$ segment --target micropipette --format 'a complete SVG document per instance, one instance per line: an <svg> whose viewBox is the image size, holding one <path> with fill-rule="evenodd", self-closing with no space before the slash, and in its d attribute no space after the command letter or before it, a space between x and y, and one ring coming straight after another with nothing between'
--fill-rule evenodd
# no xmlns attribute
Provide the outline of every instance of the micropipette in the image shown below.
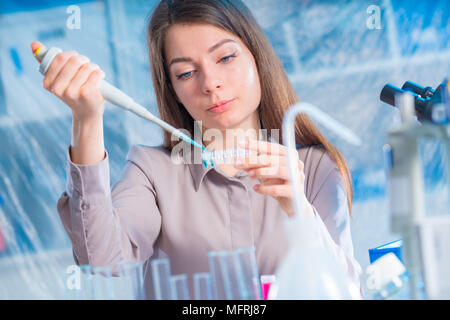
<svg viewBox="0 0 450 320"><path fill-rule="evenodd" d="M155 116L145 108L136 102L126 94L106 81L102 80L99 85L99 90L105 99L115 105L131 112L143 118L151 121L162 127L164 129L181 139L199 148L203 151L202 155L202 159L209 160L212 165L214 165L212 154L210 151L178 129L174 127ZM39 70L43 75L45 75L52 61L62 50L58 48L54 47L47 49L44 45L39 42L32 42L31 47L34 55L40 63ZM203 162L206 167L208 163Z"/></svg>

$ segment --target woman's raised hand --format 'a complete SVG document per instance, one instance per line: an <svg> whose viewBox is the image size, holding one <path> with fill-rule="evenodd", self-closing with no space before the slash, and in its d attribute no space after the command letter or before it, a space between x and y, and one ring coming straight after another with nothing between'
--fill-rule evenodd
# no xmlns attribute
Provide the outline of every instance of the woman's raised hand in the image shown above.
<svg viewBox="0 0 450 320"><path fill-rule="evenodd" d="M257 179L262 183L254 185L254 189L257 193L268 195L277 200L281 208L290 216L294 216L293 201L293 189L290 182L288 165L286 157L287 151L286 147L282 145L265 141L249 139L242 142L240 147L258 152L257 156L245 158L243 162L236 164L236 168L247 171L250 177ZM300 183L304 185L305 179L304 170L304 165L302 161L298 160L298 168L300 172ZM312 206L308 203L308 210L312 215L314 213Z"/></svg>
<svg viewBox="0 0 450 320"><path fill-rule="evenodd" d="M79 121L102 118L104 111L105 101L98 87L101 80L105 78L105 74L97 65L93 63L85 56L79 54L75 51L64 51L56 56L50 65L45 75L43 82L43 87L59 98L71 108L75 119ZM34 41L31 45L33 51L41 44Z"/></svg>

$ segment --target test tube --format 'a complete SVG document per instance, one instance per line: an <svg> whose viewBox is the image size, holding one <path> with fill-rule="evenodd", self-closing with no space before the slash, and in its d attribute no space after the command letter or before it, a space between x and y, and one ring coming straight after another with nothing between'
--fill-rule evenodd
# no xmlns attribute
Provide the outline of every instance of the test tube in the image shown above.
<svg viewBox="0 0 450 320"><path fill-rule="evenodd" d="M91 265L87 264L88 265L84 265L80 266L80 295L77 297L82 300L90 300L94 299L93 277L93 273Z"/></svg>
<svg viewBox="0 0 450 320"><path fill-rule="evenodd" d="M239 280L242 276L238 275L239 270L236 266L234 254L232 251L212 251L208 253L209 263L213 286L213 295L214 299L225 300L235 300L240 299Z"/></svg>
<svg viewBox="0 0 450 320"><path fill-rule="evenodd" d="M205 152L202 153L202 161L204 166L207 167L210 163L212 167L216 164L232 164L238 159L242 160L249 157L258 154L251 150L240 148L235 149L228 149Z"/></svg>
<svg viewBox="0 0 450 320"><path fill-rule="evenodd" d="M196 273L193 275L194 289L194 299L197 300L212 300L213 298L211 275L212 274L205 272L201 273Z"/></svg>
<svg viewBox="0 0 450 320"><path fill-rule="evenodd" d="M235 249L234 252L236 267L238 270L237 274L240 276L239 283L240 294L240 298L244 300L261 300L262 298L260 279L257 266L255 252L255 247L249 247L247 248L243 248Z"/></svg>
<svg viewBox="0 0 450 320"><path fill-rule="evenodd" d="M150 263L152 274L155 298L157 300L169 300L173 299L172 296L170 277L171 275L170 262L168 258L163 258L157 259L151 261Z"/></svg>
<svg viewBox="0 0 450 320"><path fill-rule="evenodd" d="M180 275L175 275L170 277L170 284L172 292L172 296L174 300L190 300L190 296L189 289L188 279L186 274L178 274Z"/></svg>
<svg viewBox="0 0 450 320"><path fill-rule="evenodd" d="M261 283L262 297L263 300L268 300L272 298L273 297L269 296L270 287L274 284L276 280L276 276L272 274L268 275L261 275L260 279Z"/></svg>
<svg viewBox="0 0 450 320"><path fill-rule="evenodd" d="M98 266L92 268L93 272L93 284L94 300L109 300L114 299L114 285L112 277L112 266Z"/></svg>
<svg viewBox="0 0 450 320"><path fill-rule="evenodd" d="M118 276L115 280L116 298L124 300L141 300L145 299L144 281L143 272L143 263L139 262L133 262L129 263L118 263Z"/></svg>

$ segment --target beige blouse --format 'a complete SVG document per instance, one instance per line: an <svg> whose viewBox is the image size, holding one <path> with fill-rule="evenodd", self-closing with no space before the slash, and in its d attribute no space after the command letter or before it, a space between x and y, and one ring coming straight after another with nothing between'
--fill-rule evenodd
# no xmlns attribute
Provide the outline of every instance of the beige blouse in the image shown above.
<svg viewBox="0 0 450 320"><path fill-rule="evenodd" d="M153 298L151 274L148 264L151 259L166 255L170 258L172 274L188 273L192 289L192 273L209 271L207 252L255 246L259 274L273 274L287 250L288 242L282 221L289 218L272 197L259 194L252 188L258 181L243 173L233 177L222 172L217 166L205 168L201 163L197 164L183 162L175 163L169 152L161 147L135 145L130 149L122 176L110 187L109 157L105 150L105 159L95 165L79 165L72 163L68 151L67 185L57 204L59 215L72 243L75 262L79 265L89 264L95 266L113 265L120 261L145 261L145 285L148 298ZM333 254L338 255L352 280L359 287L360 266L354 258L346 193L339 171L326 150L317 145L298 149L300 159L304 164L306 197L315 209L318 223L323 224L333 250Z"/></svg>

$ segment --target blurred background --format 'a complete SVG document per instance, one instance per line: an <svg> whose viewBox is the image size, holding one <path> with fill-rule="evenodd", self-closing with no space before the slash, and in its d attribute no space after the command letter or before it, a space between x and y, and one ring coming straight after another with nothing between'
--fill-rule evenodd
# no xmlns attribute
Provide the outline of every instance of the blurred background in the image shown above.
<svg viewBox="0 0 450 320"><path fill-rule="evenodd" d="M62 275L68 265L74 264L70 242L56 211L56 202L65 188L66 152L71 140L71 113L68 107L42 87L42 76L38 71L38 65L30 51L30 43L35 40L67 50L75 50L88 57L105 71L107 80L120 88L154 113L158 114L150 75L146 41L146 25L148 16L159 0L132 0L60 1L2 0L0 4L0 299L64 299L64 284ZM398 235L390 233L387 182L382 147L386 143L387 131L399 122L399 111L379 101L379 95L384 84L391 83L400 88L406 80L435 88L450 74L450 4L448 0L424 1L390 0L338 1L277 0L244 0L251 10L276 50L300 99L315 105L357 133L365 141L361 147L350 146L322 128L324 132L344 155L348 162L354 183L354 200L352 220L352 231L355 255L364 270L369 264L368 249L399 239ZM115 182L124 166L127 152L132 144L160 145L163 141L162 130L154 124L141 119L107 103L104 126L106 147L110 156L111 182ZM427 140L420 144L426 189L427 215L448 214L450 206L443 145L439 142Z"/></svg>

